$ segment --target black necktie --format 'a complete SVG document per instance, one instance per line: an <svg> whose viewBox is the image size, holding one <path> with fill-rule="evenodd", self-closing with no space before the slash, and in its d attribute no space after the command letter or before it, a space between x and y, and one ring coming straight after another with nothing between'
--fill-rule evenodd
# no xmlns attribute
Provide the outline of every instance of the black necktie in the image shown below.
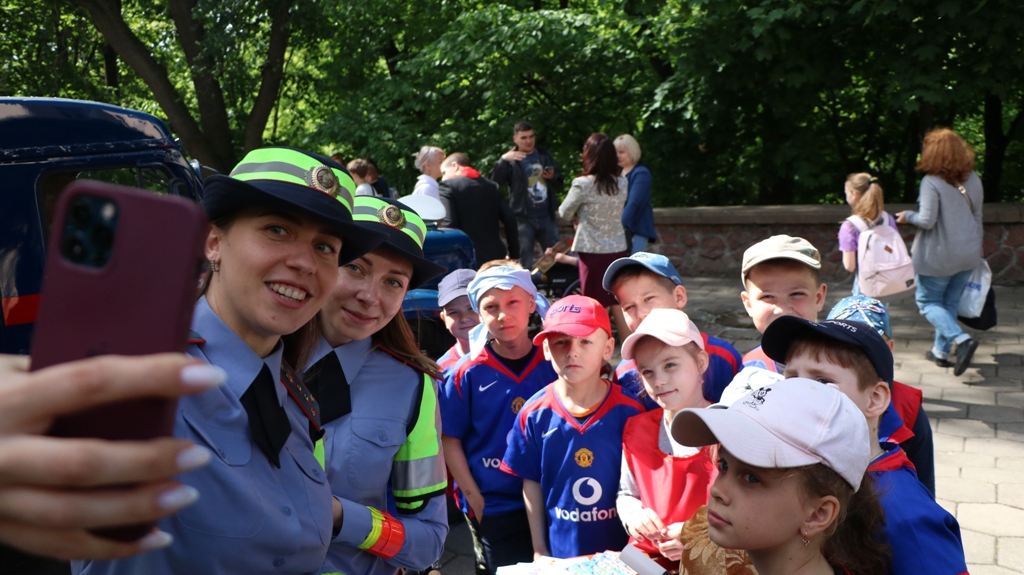
<svg viewBox="0 0 1024 575"><path fill-rule="evenodd" d="M332 351L306 371L305 381L307 386L315 395L320 408L321 425L324 425L347 414L352 412L350 387L336 353Z"/></svg>
<svg viewBox="0 0 1024 575"><path fill-rule="evenodd" d="M279 453L291 432L291 425L284 407L279 404L275 388L275 380L265 363L259 374L240 399L248 415L250 430L252 438L266 456L276 467L280 468Z"/></svg>

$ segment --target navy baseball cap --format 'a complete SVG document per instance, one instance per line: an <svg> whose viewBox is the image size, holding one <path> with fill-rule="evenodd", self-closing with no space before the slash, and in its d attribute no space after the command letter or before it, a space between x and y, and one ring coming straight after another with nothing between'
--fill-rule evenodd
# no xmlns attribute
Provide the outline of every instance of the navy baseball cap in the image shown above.
<svg viewBox="0 0 1024 575"><path fill-rule="evenodd" d="M602 285L605 290L610 291L614 280L619 271L626 267L640 265L657 274L670 280L676 285L683 285L682 277L666 256L647 252L637 252L628 257L617 259L608 267L603 277Z"/></svg>
<svg viewBox="0 0 1024 575"><path fill-rule="evenodd" d="M461 296L468 296L468 287L476 275L476 271L469 269L458 269L446 275L439 283L438 288L438 305L442 307Z"/></svg>
<svg viewBox="0 0 1024 575"><path fill-rule="evenodd" d="M866 355L881 380L892 385L894 378L894 359L887 343L873 326L859 321L839 320L826 320L822 322L813 322L794 316L782 316L771 323L762 336L762 349L769 358L784 364L789 350L794 340L803 337L814 339L824 338L848 344L858 348Z"/></svg>
<svg viewBox="0 0 1024 575"><path fill-rule="evenodd" d="M864 295L853 295L840 300L829 312L827 319L859 321L869 324L885 337L892 338L892 330L889 315L885 306L881 301Z"/></svg>

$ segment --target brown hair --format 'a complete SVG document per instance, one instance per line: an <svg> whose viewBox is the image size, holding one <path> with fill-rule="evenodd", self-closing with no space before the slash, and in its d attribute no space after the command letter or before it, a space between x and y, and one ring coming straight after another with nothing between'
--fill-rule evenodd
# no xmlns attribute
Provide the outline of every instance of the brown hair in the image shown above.
<svg viewBox="0 0 1024 575"><path fill-rule="evenodd" d="M470 161L467 155L461 152L454 152L446 157L443 161L443 166L449 166L456 164L462 167L471 167Z"/></svg>
<svg viewBox="0 0 1024 575"><path fill-rule="evenodd" d="M314 350L321 333L320 326L317 314L308 322L291 334L282 335L281 339L284 343L283 359L292 367L297 370L301 370ZM226 214L211 222L211 226L227 232L247 210L242 209ZM207 293L214 274L212 267L208 265L200 283L197 299Z"/></svg>
<svg viewBox="0 0 1024 575"><path fill-rule="evenodd" d="M613 277L610 286L613 292L619 285L627 280L646 276L655 279L658 284L670 293L674 292L676 285L671 279L656 273L641 265L631 265L620 269Z"/></svg>
<svg viewBox="0 0 1024 575"><path fill-rule="evenodd" d="M800 354L807 354L817 361L823 361L834 364L853 371L857 378L857 387L859 391L865 391L882 380L863 350L851 344L823 338L797 337L791 342L785 358L787 363L794 357Z"/></svg>
<svg viewBox="0 0 1024 575"><path fill-rule="evenodd" d="M358 158L349 162L346 167L349 172L354 173L364 180L374 180L378 177L378 172L376 167L370 160L362 158Z"/></svg>
<svg viewBox="0 0 1024 575"><path fill-rule="evenodd" d="M598 193L611 196L616 195L619 191L617 178L621 172L614 145L605 133L594 133L587 140L583 148L582 159L584 176L594 176Z"/></svg>
<svg viewBox="0 0 1024 575"><path fill-rule="evenodd" d="M421 352L412 331L401 310L382 328L372 335L372 341L375 345L386 349L407 363L412 364L429 373L436 379L441 379L440 367L432 360Z"/></svg>
<svg viewBox="0 0 1024 575"><path fill-rule="evenodd" d="M492 268L504 266L505 267L511 267L517 269L523 269L521 265L518 261L511 259L497 259L488 261L481 265L477 271L478 274Z"/></svg>
<svg viewBox="0 0 1024 575"><path fill-rule="evenodd" d="M762 261L750 268L744 276L744 287L746 287L750 277L755 269L771 269L767 273L772 273L772 271L791 271L802 270L808 272L811 276L816 290L820 285L820 270L813 267L800 261L789 258L780 257Z"/></svg>
<svg viewBox="0 0 1024 575"><path fill-rule="evenodd" d="M878 179L867 173L855 173L848 176L846 184L861 196L852 207L852 213L862 218L870 224L879 217L884 209L884 200L883 191L878 183Z"/></svg>
<svg viewBox="0 0 1024 575"><path fill-rule="evenodd" d="M840 514L825 532L822 553L830 563L846 568L851 575L882 575L889 571L891 555L889 547L882 538L883 528L885 524L884 512L877 498L874 494L870 475L865 472L859 490L855 492L850 484L832 469L823 464L819 463L797 469L803 477L805 492L812 496L820 497L831 495L839 500Z"/></svg>
<svg viewBox="0 0 1024 575"><path fill-rule="evenodd" d="M965 182L970 174L974 170L975 152L959 135L947 128L936 128L926 134L923 141L921 157L915 168L915 170L942 177L949 184L955 186Z"/></svg>

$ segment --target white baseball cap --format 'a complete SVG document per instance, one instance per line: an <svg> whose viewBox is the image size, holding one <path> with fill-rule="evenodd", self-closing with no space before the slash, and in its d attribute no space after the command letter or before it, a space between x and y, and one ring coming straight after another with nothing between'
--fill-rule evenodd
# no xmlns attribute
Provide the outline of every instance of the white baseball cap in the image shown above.
<svg viewBox="0 0 1024 575"><path fill-rule="evenodd" d="M739 399L726 409L684 409L673 418L671 429L674 439L682 445L697 447L719 443L741 462L760 468L792 468L821 463L834 470L857 491L870 460L870 442L866 418L855 404L833 384L824 384L805 378L791 378L761 388Z"/></svg>
<svg viewBox="0 0 1024 575"><path fill-rule="evenodd" d="M651 310L634 332L624 340L621 349L621 355L623 359L634 359L634 349L640 339L646 336L652 336L673 347L678 347L694 341L703 350L705 346L703 337L696 326L683 311L675 309L660 308Z"/></svg>

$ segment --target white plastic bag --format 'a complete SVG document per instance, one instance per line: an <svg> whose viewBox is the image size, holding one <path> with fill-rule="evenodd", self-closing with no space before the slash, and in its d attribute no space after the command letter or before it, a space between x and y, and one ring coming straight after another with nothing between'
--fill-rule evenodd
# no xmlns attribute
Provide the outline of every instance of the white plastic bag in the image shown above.
<svg viewBox="0 0 1024 575"><path fill-rule="evenodd" d="M981 316L989 290L991 286L992 273L986 260L982 259L980 264L973 272L962 293L958 308L958 316L969 318L976 318Z"/></svg>

